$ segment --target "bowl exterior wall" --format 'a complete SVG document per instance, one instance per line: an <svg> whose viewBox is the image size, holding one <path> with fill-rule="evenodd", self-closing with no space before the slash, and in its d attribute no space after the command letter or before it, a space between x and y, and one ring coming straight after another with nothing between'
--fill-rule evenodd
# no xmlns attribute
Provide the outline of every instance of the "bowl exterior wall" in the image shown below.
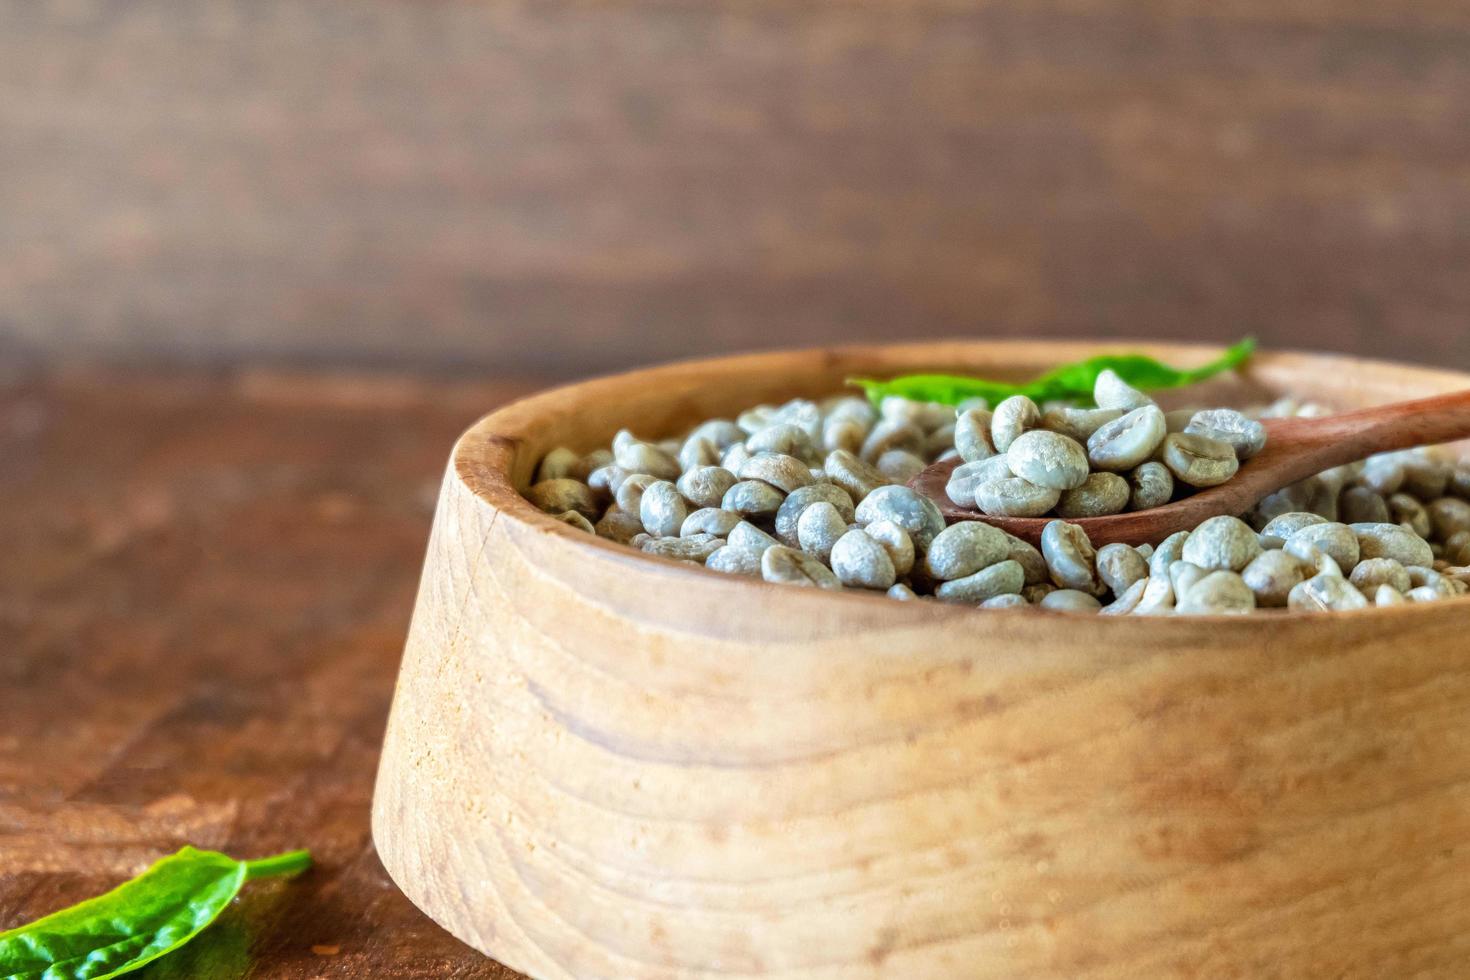
<svg viewBox="0 0 1470 980"><path fill-rule="evenodd" d="M1145 620L992 612L763 585L642 558L537 515L514 497L512 458L529 451L517 420L492 415L465 435L447 472L388 730L374 806L374 838L388 871L416 904L463 940L533 977L1061 977L1458 975L1470 929L1470 655L1465 604L1358 614Z"/></svg>

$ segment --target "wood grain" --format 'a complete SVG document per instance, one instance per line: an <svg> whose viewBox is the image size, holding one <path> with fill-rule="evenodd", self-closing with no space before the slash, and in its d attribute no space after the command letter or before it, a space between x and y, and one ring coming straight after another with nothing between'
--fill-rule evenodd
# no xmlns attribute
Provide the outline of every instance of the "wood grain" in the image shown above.
<svg viewBox="0 0 1470 980"><path fill-rule="evenodd" d="M1082 620L1043 612L995 612L769 585L631 553L539 514L517 494L543 450L565 442L599 443L624 424L650 438L760 399L827 392L845 373L933 366L1028 375L1084 352L1076 345L972 344L752 356L638 372L539 395L484 418L458 442L445 478L387 736L374 804L374 836L388 870L415 902L467 942L536 977L972 977L1459 976L1470 953L1470 676L1464 669L1465 602L1337 614ZM1288 354L1253 361L1249 385L1372 401L1466 387L1467 376ZM1152 348L1171 363L1203 363L1212 350ZM1333 384L1355 368L1364 382L1348 393Z"/></svg>
<svg viewBox="0 0 1470 980"><path fill-rule="evenodd" d="M1221 342L1254 332L1270 345L1339 350L1470 367L1470 8L1456 2L1078 0L711 2L541 0L533 4L445 0L0 1L0 344L46 356L231 362L241 357L421 364L573 376L677 356L821 342L939 337L1150 335Z"/></svg>
<svg viewBox="0 0 1470 980"><path fill-rule="evenodd" d="M196 944L137 975L184 980L296 980L382 978L509 980L514 974L454 940L412 907L387 878L368 839L369 794L445 447L483 409L527 389L525 383L427 384L405 377L276 376L256 373L131 376L65 373L0 388L0 931L98 893L187 842L250 857L305 845L319 866L299 880L255 883Z"/></svg>

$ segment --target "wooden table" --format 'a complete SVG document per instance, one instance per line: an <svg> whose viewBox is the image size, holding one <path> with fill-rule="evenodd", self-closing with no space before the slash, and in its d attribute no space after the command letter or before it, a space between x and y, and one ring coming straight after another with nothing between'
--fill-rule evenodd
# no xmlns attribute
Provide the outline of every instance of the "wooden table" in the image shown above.
<svg viewBox="0 0 1470 980"><path fill-rule="evenodd" d="M308 846L319 866L298 881L255 883L204 937L139 976L290 978L508 978L516 975L454 940L415 909L387 878L370 841L368 814L381 737L442 468L454 437L481 412L529 388L524 382L441 385L406 379L191 373L162 376L67 374L9 381L0 396L0 930L109 888L187 842L248 858Z"/></svg>

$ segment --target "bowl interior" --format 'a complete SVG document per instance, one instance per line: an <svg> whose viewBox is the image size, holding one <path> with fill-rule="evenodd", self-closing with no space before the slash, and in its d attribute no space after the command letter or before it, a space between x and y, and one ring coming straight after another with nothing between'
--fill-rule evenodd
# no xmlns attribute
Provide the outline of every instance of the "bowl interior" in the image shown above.
<svg viewBox="0 0 1470 980"><path fill-rule="evenodd" d="M509 471L513 485L523 492L540 457L562 444L582 453L608 444L618 429L628 428L643 439L678 437L705 418L730 417L759 403L777 403L796 397L819 398L857 389L846 384L850 377L889 377L903 373L944 372L1018 381L1028 380L1064 362L1106 352L1144 352L1181 368L1205 363L1220 353L1215 347L1137 343L1098 344L1075 342L972 342L860 347L772 353L677 363L598 379L545 392L492 415L496 430L517 440ZM1245 368L1196 385L1156 393L1161 406L1248 406L1288 395L1346 410L1470 386L1470 375L1333 355L1261 352Z"/></svg>

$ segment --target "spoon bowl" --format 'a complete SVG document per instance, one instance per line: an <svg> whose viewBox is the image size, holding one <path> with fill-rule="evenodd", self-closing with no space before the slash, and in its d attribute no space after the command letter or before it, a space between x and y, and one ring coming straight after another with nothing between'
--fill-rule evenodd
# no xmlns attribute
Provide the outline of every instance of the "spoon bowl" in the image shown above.
<svg viewBox="0 0 1470 980"><path fill-rule="evenodd" d="M1282 418L1262 420L1267 430L1267 444L1228 481L1155 508L1112 515L1068 520L1082 527L1095 547L1112 543L1155 544L1180 530L1189 530L1212 516L1243 514L1270 493L1322 471L1381 452L1470 438L1470 390L1314 418ZM935 502L948 523L977 520L989 523L1031 543L1039 544L1044 527L1057 517L997 517L953 502L944 489L961 460L949 459L930 465L908 484Z"/></svg>

